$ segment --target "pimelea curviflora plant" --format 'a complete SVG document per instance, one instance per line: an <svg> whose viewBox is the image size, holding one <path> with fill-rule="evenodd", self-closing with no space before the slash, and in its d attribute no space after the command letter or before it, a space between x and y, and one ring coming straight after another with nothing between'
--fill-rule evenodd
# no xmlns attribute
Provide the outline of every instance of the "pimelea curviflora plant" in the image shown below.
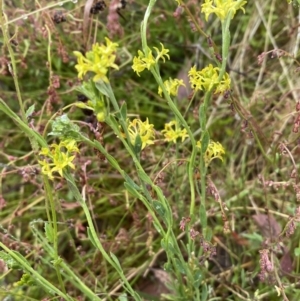
<svg viewBox="0 0 300 301"><path fill-rule="evenodd" d="M151 77L154 83L149 89L149 102L163 104L168 112L163 112L163 122L159 124L150 110L139 111L129 100L131 92L121 102L117 97L117 84L122 84L122 72L123 46L127 37L117 44L112 37L113 30L110 25L110 38L100 38L84 52L74 51L73 58L76 62L73 69L77 71L77 89L84 97L56 112L49 123L47 115L46 127L36 127L33 118L28 125L28 119L36 113L32 107L26 112L21 105L22 119L10 111L7 104L1 102L1 110L16 122L30 139L37 163L34 170L41 171L32 178L45 192L47 221L34 221L31 225L37 240L47 252L47 258L42 258L56 275L58 285L54 286L29 265L26 258L11 250L1 241L0 257L8 262L10 267L22 268L24 273L20 281L16 282L16 286L30 286L37 278L37 283L48 293L64 300L75 300L66 288L73 286L81 293L77 299L97 300L108 299L129 300L143 300L131 277L141 274L146 269L162 274L169 286L169 294L162 297L167 300L209 300L226 298L237 300L264 299L263 295L248 293L245 283L247 279L257 276L251 283L251 287L270 281L276 293L283 295L286 301L286 282L282 281L275 252L287 252L282 244L283 240L297 234L296 226L299 221L299 208L286 215L287 223L281 233L277 228L276 236L266 240L260 250L260 271L240 269L233 278L237 265L219 273L226 276L226 282L210 275L212 263L220 258L215 242L221 245L239 264L243 261L222 241L218 240L218 231L235 235L240 244L247 244L233 231L236 227L233 209L228 215L227 184L219 190L221 164L225 165L229 176L236 166L247 171L249 164L236 164L237 151L224 148L226 136L231 129L224 127L224 137L210 122L213 110L219 112L220 106L227 108L231 104L236 117L244 118L244 126L260 148L267 162L272 163L273 149L265 151L251 125L251 116L233 98L233 69L227 64L230 42L231 23L237 15L249 14L246 8L246 1L213 1L205 0L201 2L177 0L173 2L177 18L187 13L189 25L195 36L202 35L207 39L207 45L201 42L201 47L209 49L208 61L196 60L192 61L185 73L185 81L164 71L171 65L175 67L175 51L167 40L150 42L152 30L151 24L152 8L159 8L160 1L150 1L141 28L142 46L130 56L131 67L126 70L136 79ZM120 231L113 243L109 244L108 240L97 228L97 214L105 214L92 197L93 191L98 191L99 184L106 181L103 174L110 176L111 168L118 182L125 185L120 188L124 191L127 214L135 204L147 214L134 218L147 220L147 259L155 261L155 255L164 252L164 270L157 271L145 262L137 269L128 271L122 252L114 246L123 241L135 244ZM77 219L86 221L80 228L85 242L101 262L95 262L96 269L103 264L114 280L111 291L107 293L105 280L96 273L96 284L84 275L85 282L69 269L64 257L60 255L59 237L63 231L58 231L57 212L60 208L60 201L56 195L56 187L64 187L58 195L66 195L76 208L81 207L83 214ZM293 163L290 182L267 181L260 177L264 191L281 187L293 189L299 201L298 166L292 156L289 143L279 143L280 155L290 157ZM189 100L193 105L193 113L180 102L178 91L185 87L189 88ZM75 106L89 111L89 123L69 118L79 112ZM179 171L183 173L182 184L164 177L163 171L175 164L171 177L176 178ZM93 165L92 170L99 168L97 185L90 185L87 164ZM109 2L98 1L90 7L90 14L100 13ZM297 134L299 126L299 103L293 113L294 123L293 134ZM4 56L2 61L14 79L17 73ZM207 33L203 31L206 21L208 29L213 24L218 24L217 30ZM125 6L127 1L110 1L110 10L117 5ZM58 77L51 75L50 80L55 87L59 87ZM283 51L274 50L272 54L278 58L285 56ZM261 65L267 57L266 52L258 57ZM45 27L48 34L50 54L51 31ZM6 45L14 42L6 33ZM73 106L72 110L67 115L60 112ZM42 222L42 232L33 226ZM218 219L223 223L223 228L213 221ZM217 31L222 31L222 38L215 37ZM240 270L242 281L235 280ZM218 281L220 285L214 287L209 283ZM0 209L5 202L0 195ZM52 131L48 134L48 124L52 125ZM247 204L243 202L243 210L248 210ZM90 212L94 209L96 214L93 219ZM53 96L55 91L49 89L48 94ZM184 207L184 217L180 210L179 206ZM52 142L46 143L46 134ZM50 58L48 68L53 68ZM251 257L250 263L251 267L255 264ZM156 157L162 158L161 166ZM86 1L85 9L92 1ZM276 178L278 172L272 166ZM249 172L254 179L256 173ZM100 191L106 196L110 192ZM234 41L233 53L237 47ZM248 193L246 186L242 193ZM227 289L225 298L222 291ZM299 247L295 251L299 256ZM262 164L258 159L257 166Z"/></svg>
<svg viewBox="0 0 300 301"><path fill-rule="evenodd" d="M132 69L139 76L143 76L144 71L151 72L158 85L158 93L169 105L173 119L165 124L165 128L161 132L165 143L179 144L188 141L191 147L191 154L187 161L188 178L190 190L190 216L184 218L187 227L179 226L187 234L187 260L179 245L174 232L174 219L170 204L162 190L149 176L141 163L140 156L146 147L155 148L154 125L149 123L148 118L144 122L137 117L131 121L127 114L126 102L119 106L110 84L109 75L110 69L119 69L115 62L118 51L117 44L106 38L104 44L98 43L93 45L92 50L84 54L74 51L77 61L75 68L78 72L78 78L84 82L76 89L88 99L85 103L76 103L77 106L93 111L98 121L110 127L118 139L120 139L131 158L136 169L137 179L130 177L120 166L117 158L113 158L104 147L103 140L90 140L77 129L58 120L55 125L52 133L57 136L63 141L80 141L97 149L123 177L125 187L130 194L144 204L148 210L154 225L161 238L161 244L167 255L167 261L164 266L166 272L170 274L174 300L206 300L208 293L206 284L201 284L203 264L206 260L210 260L216 253L215 248L211 242L212 232L207 223L206 198L208 166L212 164L212 160L217 158L223 160L225 151L220 142L214 142L211 138L206 125L207 113L213 94L225 94L229 92L231 83L229 75L225 71L227 55L230 42L229 25L237 10L242 9L247 1L216 1L215 6L211 1L207 1L202 6L202 10L207 19L210 14L215 13L222 23L223 35L222 55L216 55L215 66L211 64L199 71L194 65L188 73L190 84L193 91L193 98L198 93L203 93L204 101L199 107L200 134L198 143L188 122L177 106L173 98L177 96L178 88L185 85L181 79L163 79L160 73L160 64L171 63L172 55L169 50L160 42L160 47L148 47L146 35L148 20L155 2L150 0L141 28L142 47L133 59ZM143 300L124 276L122 269L122 265L114 254L108 254L97 237L91 221L90 214L71 174L66 167L73 167L73 155L69 156L68 151L62 154L60 164L56 164L55 145L54 151L43 149L40 153L53 162L45 160L39 162L43 167L43 173L51 179L53 172L57 171L66 178L78 202L83 206L90 228L90 238L106 260L112 265L119 274L125 288L134 300ZM196 205L195 170L199 170L201 175L200 196L200 205ZM195 229L195 220L200 220L201 228L201 233ZM64 147L72 142L61 142ZM180 6L185 4L181 1L176 1ZM218 195L215 187L213 195Z"/></svg>

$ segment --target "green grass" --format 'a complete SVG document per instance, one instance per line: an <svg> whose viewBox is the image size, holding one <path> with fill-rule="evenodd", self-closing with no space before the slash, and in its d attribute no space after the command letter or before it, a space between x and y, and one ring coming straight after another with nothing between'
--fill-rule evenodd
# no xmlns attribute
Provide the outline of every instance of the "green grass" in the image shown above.
<svg viewBox="0 0 300 301"><path fill-rule="evenodd" d="M124 32L115 36L106 28L108 8L96 15L84 16L84 10L89 1L66 2L60 7L59 2L14 0L2 2L0 73L0 144L0 300L225 300L298 300L300 296L299 280L300 260L299 230L297 226L300 189L299 182L299 134L297 129L299 112L299 6L281 1L247 1L244 13L239 9L230 24L231 39L226 63L217 62L202 32L211 37L219 52L227 47L222 40L222 26L215 14L206 21L200 3L186 2L186 10L177 19L173 15L177 6L174 0L156 1L148 20L146 36L139 31L149 2L143 0L129 1L124 9L120 10L122 17L112 23ZM96 127L97 120L75 105L79 93L76 89L81 85L75 67L77 61L73 51L89 52L95 42L102 44L107 36L119 45L115 62L121 69L108 72L111 90L102 84L94 86L97 92L109 89L103 100L110 115ZM227 96L200 91L192 95L192 89L169 100L168 95L158 96L158 81L178 77L183 74L188 88L188 70L195 65L199 71L210 64L225 68L231 79L231 89ZM79 151L74 160L75 169L65 168L62 176L55 172L53 181L42 175L39 151L44 147L65 140L67 134L76 138ZM126 117L147 120L155 127L155 143L138 152L126 137ZM145 70L138 76L132 69L133 59L142 48L145 40L155 55L154 47L161 49L160 42L169 50L170 60L158 62L160 74L155 80L157 70ZM195 140L205 144L206 134L225 148L223 161L215 159L205 168L203 153L192 146ZM176 143L166 143L160 130L176 116L182 129L185 121L192 134L183 142L179 138ZM78 125L78 132L70 131L64 126L60 135L48 135L53 129L53 120L65 113L69 118L67 126ZM263 282L260 276L263 251L273 265ZM52 16L65 16L66 21L56 25ZM191 218L183 232L179 227L183 218ZM192 30L191 17L198 22L198 29ZM266 58L259 64L258 57L264 53Z"/></svg>

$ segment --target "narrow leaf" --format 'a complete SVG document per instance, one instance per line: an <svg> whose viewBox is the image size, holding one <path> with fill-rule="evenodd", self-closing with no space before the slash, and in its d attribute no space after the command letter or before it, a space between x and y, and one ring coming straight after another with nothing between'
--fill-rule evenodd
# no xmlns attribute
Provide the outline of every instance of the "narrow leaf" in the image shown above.
<svg viewBox="0 0 300 301"><path fill-rule="evenodd" d="M142 140L140 136L141 135L137 135L135 139L134 146L134 151L136 155L139 155L140 151L141 153L142 147Z"/></svg>
<svg viewBox="0 0 300 301"><path fill-rule="evenodd" d="M206 112L204 104L203 103L200 107L199 113L199 117L200 125L202 130L205 129L206 123Z"/></svg>
<svg viewBox="0 0 300 301"><path fill-rule="evenodd" d="M112 259L116 264L120 270L122 270L121 266L117 257L111 252L110 253Z"/></svg>
<svg viewBox="0 0 300 301"><path fill-rule="evenodd" d="M27 119L29 117L33 114L33 113L35 109L35 104L34 104L30 106L27 110L25 114Z"/></svg>
<svg viewBox="0 0 300 301"><path fill-rule="evenodd" d="M195 289L198 289L202 280L203 276L202 278L202 272L199 270L197 270L194 275L194 281L193 285Z"/></svg>
<svg viewBox="0 0 300 301"><path fill-rule="evenodd" d="M166 211L162 203L158 201L153 201L153 206L156 212L164 219L165 219L165 213Z"/></svg>
<svg viewBox="0 0 300 301"><path fill-rule="evenodd" d="M7 253L4 251L0 251L0 259L2 259L5 263L9 269L17 269L21 268L21 265Z"/></svg>
<svg viewBox="0 0 300 301"><path fill-rule="evenodd" d="M98 91L102 94L110 98L111 94L110 84L109 86L109 84L104 82L105 81L99 81L95 83L95 85Z"/></svg>
<svg viewBox="0 0 300 301"><path fill-rule="evenodd" d="M91 242L96 249L97 247L97 245L95 241L91 231L89 227L87 227L87 231L88 237Z"/></svg>
<svg viewBox="0 0 300 301"><path fill-rule="evenodd" d="M127 116L127 106L126 102L123 102L123 103L120 109L120 113L124 121L125 120L126 122Z"/></svg>
<svg viewBox="0 0 300 301"><path fill-rule="evenodd" d="M144 170L139 169L138 170L137 169L138 175L140 179L143 183L151 185L152 183L151 179L149 177L144 171Z"/></svg>
<svg viewBox="0 0 300 301"><path fill-rule="evenodd" d="M186 271L183 263L177 258L174 259L176 268L180 273L185 275L186 273Z"/></svg>
<svg viewBox="0 0 300 301"><path fill-rule="evenodd" d="M127 191L133 196L137 198L139 198L140 195L139 194L135 188L129 183L128 182L124 182L124 185Z"/></svg>
<svg viewBox="0 0 300 301"><path fill-rule="evenodd" d="M208 296L208 293L207 286L205 283L202 287L201 300L202 301L206 301Z"/></svg>
<svg viewBox="0 0 300 301"><path fill-rule="evenodd" d="M200 208L200 221L203 228L206 228L207 226L207 218L206 209L201 203Z"/></svg>
<svg viewBox="0 0 300 301"><path fill-rule="evenodd" d="M55 242L54 241L54 231L52 225L48 222L46 222L44 227L45 231L45 233L47 240L51 243Z"/></svg>
<svg viewBox="0 0 300 301"><path fill-rule="evenodd" d="M208 147L210 138L208 132L209 131L205 131L202 136L201 143L201 151L203 155L206 151Z"/></svg>

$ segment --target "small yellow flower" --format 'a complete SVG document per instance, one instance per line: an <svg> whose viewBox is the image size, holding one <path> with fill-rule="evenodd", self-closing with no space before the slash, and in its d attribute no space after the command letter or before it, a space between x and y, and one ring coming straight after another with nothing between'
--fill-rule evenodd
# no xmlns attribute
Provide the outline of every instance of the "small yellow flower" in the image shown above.
<svg viewBox="0 0 300 301"><path fill-rule="evenodd" d="M48 155L50 152L49 148L45 147L43 147L39 154L41 155L48 156Z"/></svg>
<svg viewBox="0 0 300 301"><path fill-rule="evenodd" d="M45 159L41 161L40 160L38 161L42 168L41 170L42 174L46 175L50 180L53 180L54 178L52 174L51 167L52 166L54 165L48 162ZM41 156L41 151L40 154Z"/></svg>
<svg viewBox="0 0 300 301"><path fill-rule="evenodd" d="M67 154L63 152L58 151L54 157L53 155L53 163L54 167L51 170L52 174L54 172L58 172L62 178L63 174L63 169L67 167L68 166L72 168L73 169L75 169L75 167L73 163L71 162L74 160L75 156L70 156Z"/></svg>
<svg viewBox="0 0 300 301"><path fill-rule="evenodd" d="M78 74L78 78L80 79L84 78L83 77L90 69L89 61L85 58L81 52L75 51L73 52L77 59L77 63L79 64L75 65L76 70L77 68Z"/></svg>
<svg viewBox="0 0 300 301"><path fill-rule="evenodd" d="M183 80L175 79L171 79L170 77L170 79L165 81L164 84L167 91L169 95L177 96L179 86L185 86L185 83L184 85ZM162 90L160 86L158 89L158 93L161 97L162 95Z"/></svg>
<svg viewBox="0 0 300 301"><path fill-rule="evenodd" d="M155 63L157 63L159 59L162 59L165 63L165 57L169 59L170 59L169 55L168 54L169 50L164 48L164 46L161 42L162 49L161 50L157 49L159 48L153 47L157 53L157 55L155 59L153 55L151 49L148 49L148 52L146 56L145 53L140 50L138 50L138 54L137 58L136 55L133 60L132 70L133 69L135 73L136 72L139 77L139 73L140 73L146 69L150 70L151 67L155 65Z"/></svg>
<svg viewBox="0 0 300 301"><path fill-rule="evenodd" d="M225 151L223 147L219 142L215 142L211 140L210 141L206 151L204 155L204 159L206 166L208 166L212 160L218 158L222 161L223 161L223 157L222 157L225 153ZM197 143L197 146L200 150L201 148L201 143L199 140Z"/></svg>
<svg viewBox="0 0 300 301"><path fill-rule="evenodd" d="M45 158L40 161L38 161L42 168L42 173L46 175L49 179L53 180L53 173L58 172L60 176L63 176L63 170L68 166L75 170L75 166L72 162L75 157L74 153L79 152L79 150L76 145L76 140L69 139L60 142L59 144L53 144L48 148L42 148L39 154Z"/></svg>
<svg viewBox="0 0 300 301"><path fill-rule="evenodd" d="M182 143L188 136L186 129L181 129L179 126L177 121L175 120L173 120L168 123L165 124L165 128L161 132L164 136L165 137L165 141L169 142L173 142L176 143L177 138L181 138Z"/></svg>
<svg viewBox="0 0 300 301"><path fill-rule="evenodd" d="M226 72L223 77L223 78L218 84L214 93L216 94L218 93L223 94L227 91L230 90L231 82L231 80L228 73Z"/></svg>
<svg viewBox="0 0 300 301"><path fill-rule="evenodd" d="M106 54L107 57L108 55L108 57L114 54L116 51L118 47L118 45L117 43L113 43L111 40L106 37L105 36L106 46L104 45L102 45L98 48L100 48L100 54Z"/></svg>
<svg viewBox="0 0 300 301"><path fill-rule="evenodd" d="M170 56L168 55L169 51L168 49L165 49L163 44L161 42L160 44L162 48L161 51L156 47L152 47L155 49L157 53L156 61L157 63L160 58L165 62L165 60L164 56L169 59L170 59Z"/></svg>
<svg viewBox="0 0 300 301"><path fill-rule="evenodd" d="M135 57L134 56L132 69L136 72L138 76L140 76L139 73L146 69L150 70L151 66L152 66L155 64L155 60L150 49L149 49L147 57L145 55L141 50L138 50L138 57Z"/></svg>
<svg viewBox="0 0 300 301"><path fill-rule="evenodd" d="M65 140L60 142L59 147L62 148L60 147L65 147L69 153L75 152L79 152L79 149L77 148L76 141L72 139L73 140L69 139L71 140Z"/></svg>
<svg viewBox="0 0 300 301"><path fill-rule="evenodd" d="M130 137L130 141L132 145L135 145L136 140L137 136L140 136L142 142L142 146L141 149L144 149L147 145L151 145L154 144L154 126L153 124L149 124L149 122L148 118L143 122L139 119L135 118L133 121L127 120L128 128L128 132ZM123 137L125 137L125 134L122 134Z"/></svg>
<svg viewBox="0 0 300 301"><path fill-rule="evenodd" d="M196 91L199 90L212 91L210 90L214 89L214 94L219 93L223 93L228 90L230 90L230 87L231 81L229 76L228 73L225 73L222 80L220 82L219 79L219 68L217 67L213 67L210 63L209 66L204 68L200 71L197 71L195 66L191 68L188 74L192 88Z"/></svg>
<svg viewBox="0 0 300 301"><path fill-rule="evenodd" d="M237 10L241 9L245 14L245 10L243 7L247 2L248 1L238 0L205 0L205 3L201 5L202 9L202 11L205 15L205 17L206 21L207 21L210 14L215 13L220 20L224 21L226 17L227 17L230 13L232 18L233 18Z"/></svg>
<svg viewBox="0 0 300 301"><path fill-rule="evenodd" d="M95 74L93 78L94 81L102 80L108 83L107 73L110 68L118 69L118 66L114 62L116 57L115 54L118 44L112 42L107 38L105 38L106 42L106 46L104 45L100 45L97 43L92 46L92 51L88 51L85 56L81 52L75 51L73 52L77 59L77 65L74 65L78 72L78 78L83 80L83 76L88 72L91 72Z"/></svg>

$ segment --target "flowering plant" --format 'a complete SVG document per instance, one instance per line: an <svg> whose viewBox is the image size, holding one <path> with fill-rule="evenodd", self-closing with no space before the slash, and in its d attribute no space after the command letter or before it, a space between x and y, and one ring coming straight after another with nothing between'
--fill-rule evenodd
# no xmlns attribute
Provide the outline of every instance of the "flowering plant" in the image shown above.
<svg viewBox="0 0 300 301"><path fill-rule="evenodd" d="M195 91L200 90L209 91L214 90L214 93L223 93L230 89L231 80L227 72L224 74L222 79L220 81L219 76L220 68L216 67L214 67L210 64L206 67L200 71L197 71L195 66L191 68L188 74L190 79L190 82L192 87Z"/></svg>
<svg viewBox="0 0 300 301"><path fill-rule="evenodd" d="M74 65L78 72L78 78L83 80L83 76L88 72L96 73L95 74L92 80L97 81L102 80L108 83L107 73L109 68L119 69L119 68L114 62L116 57L115 53L118 45L119 44L111 42L108 38L105 37L106 45L100 45L97 43L93 45L92 50L87 52L85 56L80 52L76 51L73 52L77 59L77 65Z"/></svg>
<svg viewBox="0 0 300 301"><path fill-rule="evenodd" d="M75 140L64 140L57 144L52 144L49 148L45 147L40 151L39 155L44 157L44 159L39 161L39 163L42 167L42 173L52 180L54 179L53 173L58 172L61 177L63 176L63 172L65 168L70 167L75 170L75 167L72 161L76 158L74 154L79 152L78 148L77 148Z"/></svg>
<svg viewBox="0 0 300 301"><path fill-rule="evenodd" d="M229 14L231 18L233 18L237 10L241 9L245 14L245 11L243 7L247 2L248 1L240 0L206 0L204 1L206 2L201 5L202 9L202 11L205 15L205 19L208 20L209 15L213 13L222 21L224 21Z"/></svg>
<svg viewBox="0 0 300 301"><path fill-rule="evenodd" d="M149 122L148 118L143 122L139 119L135 118L132 122L128 118L127 121L127 127L130 139L131 144L135 146L138 138L141 139L141 150L143 150L146 146L154 144L154 126L153 124L149 124ZM127 137L126 136L123 132L122 135L123 137Z"/></svg>
<svg viewBox="0 0 300 301"><path fill-rule="evenodd" d="M171 122L165 124L165 128L161 132L164 136L165 137L165 141L170 142L176 143L177 139L180 138L181 138L182 143L188 136L186 129L183 129L181 128L176 120L169 121Z"/></svg>

